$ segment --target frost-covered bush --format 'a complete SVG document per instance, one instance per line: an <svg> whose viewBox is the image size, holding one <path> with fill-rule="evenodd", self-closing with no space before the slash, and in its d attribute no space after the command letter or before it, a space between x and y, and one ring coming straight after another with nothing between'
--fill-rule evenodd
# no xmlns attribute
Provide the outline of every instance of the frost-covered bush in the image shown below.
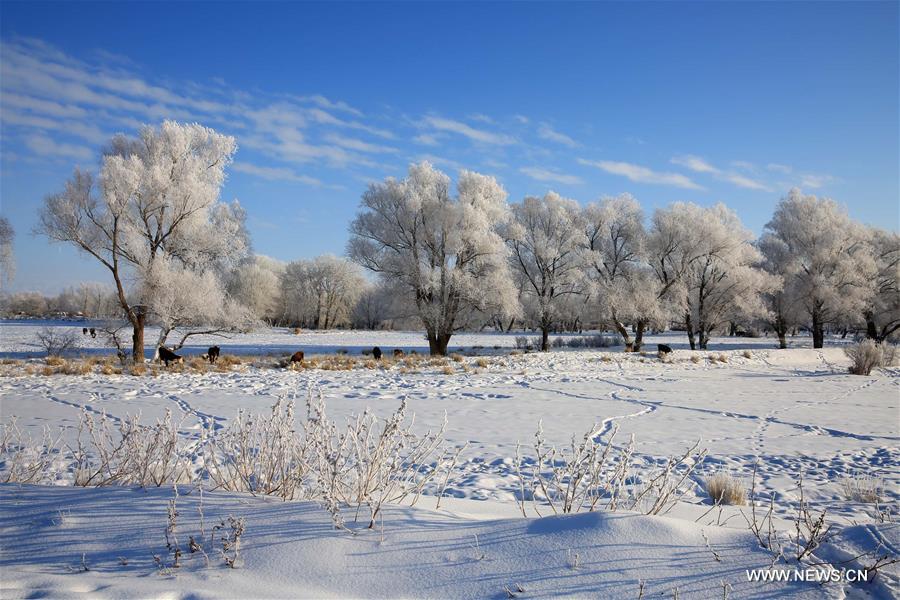
<svg viewBox="0 0 900 600"><path fill-rule="evenodd" d="M710 497L716 504L733 505L744 505L746 502L746 491L741 481L728 473L724 472L717 472L705 481L705 488Z"/></svg>
<svg viewBox="0 0 900 600"><path fill-rule="evenodd" d="M48 356L60 356L78 348L78 338L73 330L49 327L45 327L36 333L37 345L45 351Z"/></svg>
<svg viewBox="0 0 900 600"><path fill-rule="evenodd" d="M882 346L873 340L867 339L845 348L844 352L850 358L852 363L849 370L852 374L859 375L869 375L873 368L884 365L884 352Z"/></svg>
<svg viewBox="0 0 900 600"><path fill-rule="evenodd" d="M856 475L844 479L841 483L841 487L844 498L849 501L854 502L877 504L881 501L883 490L883 480L869 475Z"/></svg>

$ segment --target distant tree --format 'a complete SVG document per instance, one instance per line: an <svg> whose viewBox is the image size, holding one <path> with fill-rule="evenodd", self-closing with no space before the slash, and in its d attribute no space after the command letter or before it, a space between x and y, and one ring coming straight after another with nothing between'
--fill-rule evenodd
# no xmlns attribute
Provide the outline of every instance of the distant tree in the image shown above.
<svg viewBox="0 0 900 600"><path fill-rule="evenodd" d="M887 339L900 329L900 234L879 229L872 229L870 241L871 252L875 261L876 274L873 293L864 310L867 336L880 342Z"/></svg>
<svg viewBox="0 0 900 600"><path fill-rule="evenodd" d="M352 323L355 328L373 330L378 328L395 316L396 305L394 301L394 292L383 282L367 283L355 305L352 314Z"/></svg>
<svg viewBox="0 0 900 600"><path fill-rule="evenodd" d="M599 307L601 321L611 324L622 337L627 350L641 351L644 330L649 326L665 326L668 316L665 305L660 299L666 289L657 282L649 263L647 232L644 227L644 214L638 202L627 193L613 198L604 198L598 203L591 203L582 211L586 237L585 265L588 275L593 285L593 304ZM632 339L629 324L634 324L635 333Z"/></svg>
<svg viewBox="0 0 900 600"><path fill-rule="evenodd" d="M238 302L248 307L255 317L272 325L281 319L283 312L281 281L285 268L285 264L266 256L256 255L242 262L228 275L227 293Z"/></svg>
<svg viewBox="0 0 900 600"><path fill-rule="evenodd" d="M584 290L584 275L582 267L582 252L585 245L583 228L580 222L580 208L576 201L564 198L553 192L549 192L542 198L528 197L520 204L514 204L511 208L513 217L504 231L511 253L511 267L524 281L523 292L526 309L533 307L534 317L541 332L541 351L549 350L549 333L563 315L564 302L568 296L583 294Z"/></svg>
<svg viewBox="0 0 900 600"><path fill-rule="evenodd" d="M764 320L770 326L777 336L779 341L779 348L783 349L787 348L786 334L804 322L802 299L795 281L790 272L792 261L786 244L770 232L764 234L758 242L758 246L763 256L762 268L772 275L778 278L778 284L771 290L763 295L769 312Z"/></svg>
<svg viewBox="0 0 900 600"><path fill-rule="evenodd" d="M408 177L400 181L390 179L371 185L362 198L360 210L350 227L349 255L354 260L400 290L415 307L425 327L431 353L445 356L451 336L478 313L483 323L492 313L513 314L518 311L518 303L508 264L508 250L497 229L508 219L509 210L505 191L493 178L466 171L461 172L457 185L457 197L450 196L450 178L425 162L410 167Z"/></svg>
<svg viewBox="0 0 900 600"><path fill-rule="evenodd" d="M132 355L135 362L144 362L144 328L151 310L190 305L191 296L207 288L180 284L176 292L188 295L176 301L163 301L162 285L176 276L181 283L192 277L205 286L206 270L242 258L248 251L246 236L242 235L243 213L238 206L218 203L219 192L236 146L233 138L196 124L181 124L166 120L159 128L144 127L137 138L115 136L103 156L98 179L86 172L77 170L61 192L47 197L40 212L40 223L35 230L53 240L69 243L101 263L111 274L120 306L132 328ZM172 320L171 315L156 315L164 324L181 321L180 316ZM223 300L220 296L205 298L209 308ZM200 320L201 315L195 313L190 321ZM128 281L137 280L130 291ZM160 276L160 282L146 278Z"/></svg>
<svg viewBox="0 0 900 600"><path fill-rule="evenodd" d="M753 244L753 235L743 227L735 213L721 203L706 209L690 203L674 203L669 208L657 210L654 221L654 258L660 283L673 282L673 288L680 289L684 296L685 321L691 348L706 349L710 335L730 321L750 320L764 316L767 312L760 295L775 288L778 280L757 267L762 262L762 256Z"/></svg>
<svg viewBox="0 0 900 600"><path fill-rule="evenodd" d="M15 275L15 259L13 246L14 244L15 232L13 227L5 216L0 216L0 285L11 283Z"/></svg>
<svg viewBox="0 0 900 600"><path fill-rule="evenodd" d="M288 313L297 321L308 327L319 329L326 329L349 324L352 311L367 283L358 266L346 259L324 254L311 260L293 261L286 266L282 278L282 288Z"/></svg>
<svg viewBox="0 0 900 600"><path fill-rule="evenodd" d="M838 322L850 315L863 315L873 294L877 270L868 241L871 235L865 228L850 219L845 210L832 200L804 194L793 188L778 205L772 218L765 228L771 244L780 244L785 263L781 268L785 284L799 300L807 324L812 332L814 349L823 347L825 326Z"/></svg>

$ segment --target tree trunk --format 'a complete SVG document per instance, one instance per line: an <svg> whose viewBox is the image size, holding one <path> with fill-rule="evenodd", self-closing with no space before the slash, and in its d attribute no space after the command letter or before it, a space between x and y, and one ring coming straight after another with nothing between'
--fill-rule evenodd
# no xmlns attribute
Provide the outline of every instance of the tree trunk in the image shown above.
<svg viewBox="0 0 900 600"><path fill-rule="evenodd" d="M634 344L632 340L629 332L627 328L614 316L612 320L614 327L618 333L622 336L625 346L625 352L631 352L634 348Z"/></svg>
<svg viewBox="0 0 900 600"><path fill-rule="evenodd" d="M428 332L427 336L428 338L430 354L433 356L446 356L449 342L452 334L446 333L440 333Z"/></svg>
<svg viewBox="0 0 900 600"><path fill-rule="evenodd" d="M779 342L779 349L786 349L787 347L785 334L787 332L783 329L777 331L778 338Z"/></svg>
<svg viewBox="0 0 900 600"><path fill-rule="evenodd" d="M704 326L698 331L699 337L699 346L701 350L707 350L708 343L709 339L709 333Z"/></svg>
<svg viewBox="0 0 900 600"><path fill-rule="evenodd" d="M824 342L824 326L818 311L814 311L812 315L812 323L813 345L815 349L823 348Z"/></svg>
<svg viewBox="0 0 900 600"><path fill-rule="evenodd" d="M634 352L640 352L642 348L643 336L646 327L646 323L642 320L638 320L637 324L633 349Z"/></svg>
<svg viewBox="0 0 900 600"><path fill-rule="evenodd" d="M549 349L549 326L544 325L541 329L541 351L546 353Z"/></svg>
<svg viewBox="0 0 900 600"><path fill-rule="evenodd" d="M685 320L686 330L691 350L696 350L695 333L693 327L692 319L690 313L685 314Z"/></svg>
<svg viewBox="0 0 900 600"><path fill-rule="evenodd" d="M144 332L145 316L143 312L139 312L132 321L133 329L133 333L132 337L133 341L132 352L132 359L135 364L140 364L144 362Z"/></svg>
<svg viewBox="0 0 900 600"><path fill-rule="evenodd" d="M878 341L878 333L876 324L871 314L867 314L866 316L867 338L872 339Z"/></svg>

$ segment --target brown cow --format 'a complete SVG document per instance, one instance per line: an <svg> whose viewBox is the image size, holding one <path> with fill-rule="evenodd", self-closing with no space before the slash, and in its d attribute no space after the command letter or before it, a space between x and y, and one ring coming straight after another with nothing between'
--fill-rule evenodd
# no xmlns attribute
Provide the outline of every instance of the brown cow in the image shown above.
<svg viewBox="0 0 900 600"><path fill-rule="evenodd" d="M290 361L292 363L300 363L304 361L304 352L302 351L297 351L291 356Z"/></svg>
<svg viewBox="0 0 900 600"><path fill-rule="evenodd" d="M404 356L404 352L402 349L396 348L393 351L393 356L396 358L402 357Z"/></svg>

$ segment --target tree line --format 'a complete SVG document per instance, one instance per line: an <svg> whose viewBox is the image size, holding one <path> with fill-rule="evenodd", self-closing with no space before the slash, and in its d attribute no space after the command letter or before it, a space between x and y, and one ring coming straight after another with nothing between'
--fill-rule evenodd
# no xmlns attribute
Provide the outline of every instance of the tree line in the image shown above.
<svg viewBox="0 0 900 600"><path fill-rule="evenodd" d="M145 324L160 325L156 349L177 332L176 348L192 335L249 329L263 322L325 329L349 325L371 328L397 321L424 327L432 354L445 354L452 335L461 329L524 326L540 329L544 351L551 331L592 326L615 328L630 350L640 350L645 332L673 327L685 330L692 348L706 348L711 335L727 327L764 328L774 331L785 348L787 333L799 327L811 331L815 347L820 347L829 328L860 329L881 342L900 329L900 235L855 223L837 203L792 190L781 201L759 240L742 225L736 213L722 204L709 207L677 202L646 216L636 199L626 194L582 206L553 192L512 204L494 177L462 170L454 188L449 177L426 162L410 166L407 177L370 184L350 229L347 258L328 256L285 263L253 254L241 204L219 201L219 193L236 147L234 139L199 125L167 121L157 128L144 127L135 138L118 135L103 150L98 174L76 171L61 191L45 198L35 232L71 245L99 262L109 273L117 309L130 326L133 358L143 360Z"/></svg>

